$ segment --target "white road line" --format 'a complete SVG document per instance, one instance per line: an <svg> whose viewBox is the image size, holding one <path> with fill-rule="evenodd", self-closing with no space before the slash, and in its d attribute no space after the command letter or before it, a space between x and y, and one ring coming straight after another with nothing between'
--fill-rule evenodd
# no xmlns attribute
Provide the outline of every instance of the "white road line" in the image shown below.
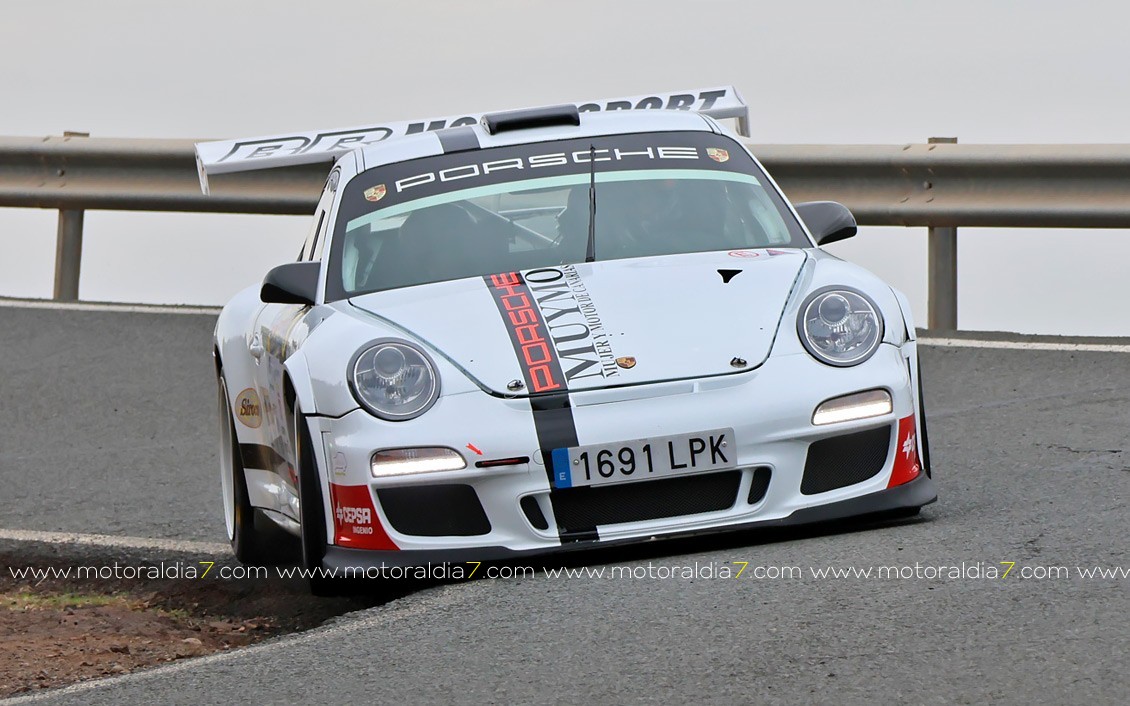
<svg viewBox="0 0 1130 706"><path fill-rule="evenodd" d="M916 340L922 345L944 347L999 349L1088 352L1099 352L1130 353L1130 344L1068 343L1005 341L922 337Z"/></svg>
<svg viewBox="0 0 1130 706"><path fill-rule="evenodd" d="M469 596L468 589L474 590L474 585L444 586L418 595L426 595L428 601L401 599L388 606L368 609L356 617L344 616L335 623L328 626L250 646L181 661L115 677L96 678L58 689L52 689L3 700L4 704L30 703L80 694L97 689L109 689L130 683L166 678L170 675L233 659L262 655L320 640L361 630L372 631L398 621L422 614L433 609L447 607L462 598L465 602Z"/></svg>
<svg viewBox="0 0 1130 706"><path fill-rule="evenodd" d="M171 314L210 315L219 315L220 307L121 304L74 302L60 302L41 300L11 299L0 297L0 307L35 309L104 312Z"/></svg>
<svg viewBox="0 0 1130 706"><path fill-rule="evenodd" d="M231 551L230 545L222 543L116 536L110 535L32 531L0 529L0 540L5 540L93 546L115 548L170 551L175 552L208 554L227 553Z"/></svg>

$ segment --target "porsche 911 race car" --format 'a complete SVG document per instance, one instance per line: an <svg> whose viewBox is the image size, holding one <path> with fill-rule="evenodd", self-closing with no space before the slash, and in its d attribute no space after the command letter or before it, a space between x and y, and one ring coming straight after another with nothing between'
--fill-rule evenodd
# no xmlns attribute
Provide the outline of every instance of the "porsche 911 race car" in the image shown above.
<svg viewBox="0 0 1130 706"><path fill-rule="evenodd" d="M227 172L325 161L328 177L298 261L280 265L224 306L214 334L221 424L221 483L228 536L240 561L257 564L265 551L256 513L301 537L304 567L333 569L506 559L670 536L814 522L875 513L912 513L937 498L930 475L915 332L907 299L867 271L829 255L820 246L856 233L849 210L830 201L791 205L744 144L717 120L735 117L745 129L748 110L731 87L533 109L197 145L201 180Z"/></svg>

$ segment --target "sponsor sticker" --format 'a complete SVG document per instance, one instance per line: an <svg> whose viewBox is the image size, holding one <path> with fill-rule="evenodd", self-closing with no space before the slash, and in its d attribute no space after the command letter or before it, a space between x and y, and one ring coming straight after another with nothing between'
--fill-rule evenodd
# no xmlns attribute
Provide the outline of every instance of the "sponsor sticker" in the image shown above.
<svg viewBox="0 0 1130 706"><path fill-rule="evenodd" d="M386 194L387 190L385 184L380 184L364 191L363 193L364 197L367 201L374 202L380 201Z"/></svg>
<svg viewBox="0 0 1130 706"><path fill-rule="evenodd" d="M370 508L347 506L338 506L335 510L335 516L338 521L344 524L361 525L365 525L363 533L358 528L354 527L353 532L367 534L371 533L372 517L372 509Z"/></svg>
<svg viewBox="0 0 1130 706"><path fill-rule="evenodd" d="M550 339L560 362L567 385L586 378L612 378L620 375L612 345L613 334L606 327L593 299L575 266L564 265L556 268L543 268L525 272L523 276L538 308L546 321Z"/></svg>
<svg viewBox="0 0 1130 706"><path fill-rule="evenodd" d="M330 482L330 490L334 529L334 543L340 546L362 549L394 550L398 547L389 537L382 526L373 503L371 491L367 485L343 485Z"/></svg>
<svg viewBox="0 0 1130 706"><path fill-rule="evenodd" d="M735 250L728 253L730 257L738 258L753 259L761 257L763 255L756 251L744 250Z"/></svg>
<svg viewBox="0 0 1130 706"><path fill-rule="evenodd" d="M247 388L239 393L234 402L234 412L237 419L244 425L253 429L258 429L262 423L262 408L259 395L253 388Z"/></svg>
<svg viewBox="0 0 1130 706"><path fill-rule="evenodd" d="M706 149L706 152L709 158L719 163L723 163L729 160L729 156L728 151L724 149L711 147Z"/></svg>

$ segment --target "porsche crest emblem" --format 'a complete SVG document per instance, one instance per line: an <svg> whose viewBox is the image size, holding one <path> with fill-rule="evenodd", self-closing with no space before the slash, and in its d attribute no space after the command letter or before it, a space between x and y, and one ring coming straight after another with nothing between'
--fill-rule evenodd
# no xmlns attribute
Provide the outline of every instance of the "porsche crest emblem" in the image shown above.
<svg viewBox="0 0 1130 706"><path fill-rule="evenodd" d="M367 201L376 202L382 199L386 194L386 188L384 184L381 184L368 189L363 192L364 197Z"/></svg>
<svg viewBox="0 0 1130 706"><path fill-rule="evenodd" d="M624 356L616 358L616 362L618 366L625 369L629 369L633 368L636 364L636 359L631 356Z"/></svg>
<svg viewBox="0 0 1130 706"><path fill-rule="evenodd" d="M718 148L707 148L706 151L708 156L713 160L720 163L728 161L729 157L727 150Z"/></svg>

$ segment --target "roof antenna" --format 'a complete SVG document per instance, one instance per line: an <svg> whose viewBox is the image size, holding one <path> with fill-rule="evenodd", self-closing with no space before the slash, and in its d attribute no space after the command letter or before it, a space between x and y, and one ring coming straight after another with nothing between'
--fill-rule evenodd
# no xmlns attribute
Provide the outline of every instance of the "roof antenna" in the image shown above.
<svg viewBox="0 0 1130 706"><path fill-rule="evenodd" d="M595 228L596 206L595 173L595 149L594 145L590 144L590 177L589 200L589 221L588 238L586 250L585 262L590 263L595 261Z"/></svg>

